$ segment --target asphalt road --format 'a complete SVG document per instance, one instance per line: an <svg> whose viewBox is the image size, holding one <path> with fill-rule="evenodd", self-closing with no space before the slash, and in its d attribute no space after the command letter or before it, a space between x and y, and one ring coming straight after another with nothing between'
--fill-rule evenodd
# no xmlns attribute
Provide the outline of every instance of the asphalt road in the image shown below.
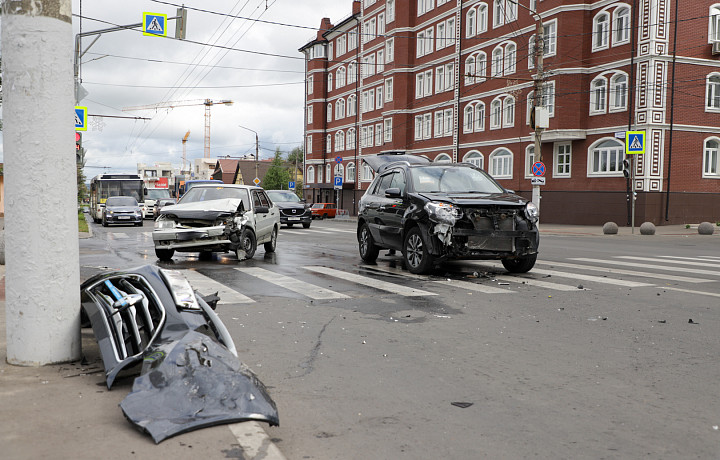
<svg viewBox="0 0 720 460"><path fill-rule="evenodd" d="M720 404L717 397L720 308L720 240L716 237L611 237L542 235L540 261L529 275L509 276L497 263L463 262L448 264L430 276L414 276L404 270L401 257L381 255L376 265L361 264L352 223L328 220L314 223L311 228L281 229L276 254L265 254L260 247L253 260L241 262L228 253L203 262L194 255L177 254L172 264L160 264L154 256L149 221L144 228L93 226L94 238L81 240L81 273L84 278L104 267L127 268L149 263L183 271L202 294L220 291L218 313L235 339L241 359L259 375L279 407L281 426L266 430L288 459L587 458L716 458L720 449Z"/></svg>

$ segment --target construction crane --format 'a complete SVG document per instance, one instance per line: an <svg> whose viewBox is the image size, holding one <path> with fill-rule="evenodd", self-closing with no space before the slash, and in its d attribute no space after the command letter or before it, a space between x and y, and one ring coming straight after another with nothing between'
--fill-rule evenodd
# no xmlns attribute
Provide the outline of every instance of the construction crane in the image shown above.
<svg viewBox="0 0 720 460"><path fill-rule="evenodd" d="M185 170L186 164L186 143L188 138L190 134L190 130L189 129L182 139L183 154L182 158L183 162L182 163L181 174L184 174L186 169Z"/></svg>
<svg viewBox="0 0 720 460"><path fill-rule="evenodd" d="M210 108L214 105L221 105L219 104L230 105L234 104L232 100L227 100L213 101L209 99L203 100L170 101L147 105L131 107L126 107L121 110L126 111L153 110L164 108L173 109L173 108L190 106L205 105L205 128L204 151L204 158L210 158Z"/></svg>

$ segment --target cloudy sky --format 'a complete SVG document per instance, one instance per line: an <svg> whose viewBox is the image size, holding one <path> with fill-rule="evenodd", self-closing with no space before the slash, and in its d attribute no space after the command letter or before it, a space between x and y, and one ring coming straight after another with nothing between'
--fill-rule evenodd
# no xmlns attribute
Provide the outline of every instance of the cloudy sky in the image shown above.
<svg viewBox="0 0 720 460"><path fill-rule="evenodd" d="M75 33L92 31L122 25L142 23L143 12L159 13L174 17L178 6L183 3L188 9L187 40L182 41L143 36L140 31L120 31L103 34L82 57L81 83L88 94L79 104L88 107L89 114L123 117L148 117L147 121L121 118L91 117L82 143L87 151L86 176L90 177L103 172L135 172L137 163L171 162L178 167L182 160L182 137L190 130L186 153L189 160L204 157L205 98L214 101L233 100L233 105L214 105L211 109L211 158L241 155L255 151L255 133L237 126L241 125L259 133L261 157L270 157L277 147L286 152L302 144L303 130L303 80L304 60L297 50L314 36L322 17L329 17L335 24L351 14L352 0L167 0L83 1L73 0L73 27ZM129 111L122 109L177 101L190 101L187 106L168 109ZM94 37L84 37L81 49L87 49ZM174 35L175 21L169 21L168 35ZM82 23L78 18L82 6Z"/></svg>

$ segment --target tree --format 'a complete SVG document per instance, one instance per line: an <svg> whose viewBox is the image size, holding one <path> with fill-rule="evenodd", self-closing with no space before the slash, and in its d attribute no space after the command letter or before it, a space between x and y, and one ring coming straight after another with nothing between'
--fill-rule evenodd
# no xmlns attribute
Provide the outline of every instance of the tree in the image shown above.
<svg viewBox="0 0 720 460"><path fill-rule="evenodd" d="M274 158L270 167L263 180L263 187L268 190L281 189L287 189L288 183L291 179L290 173L286 164L283 164L282 152L278 149L276 149Z"/></svg>
<svg viewBox="0 0 720 460"><path fill-rule="evenodd" d="M303 183L301 174L296 176L295 171L299 169L301 171L303 170L304 154L303 146L299 146L291 150L287 157L287 160L291 167L291 180L295 181L295 191L299 198L303 198Z"/></svg>

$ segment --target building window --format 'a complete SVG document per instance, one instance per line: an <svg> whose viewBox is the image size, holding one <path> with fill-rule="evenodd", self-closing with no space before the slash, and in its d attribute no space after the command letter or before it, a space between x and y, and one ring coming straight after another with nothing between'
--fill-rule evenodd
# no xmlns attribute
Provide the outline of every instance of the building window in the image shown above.
<svg viewBox="0 0 720 460"><path fill-rule="evenodd" d="M371 124L367 127L366 136L367 134L366 143L366 147L373 147L374 145L374 128Z"/></svg>
<svg viewBox="0 0 720 460"><path fill-rule="evenodd" d="M337 57L339 57L344 54L346 53L346 37L347 36L343 35L336 40L336 45Z"/></svg>
<svg viewBox="0 0 720 460"><path fill-rule="evenodd" d="M313 93L313 89L314 75L313 77L312 75L307 78L307 94L310 95Z"/></svg>
<svg viewBox="0 0 720 460"><path fill-rule="evenodd" d="M537 106L547 108L549 118L550 117L554 117L555 95L555 82L553 81L544 83L541 100L537 101ZM535 102L535 91L529 91L527 99L526 124L529 125L531 120L530 120Z"/></svg>
<svg viewBox="0 0 720 460"><path fill-rule="evenodd" d="M347 83L350 84L356 82L357 78L357 64L354 60L348 64L347 77Z"/></svg>
<svg viewBox="0 0 720 460"><path fill-rule="evenodd" d="M337 131L335 135L335 151L341 151L345 150L345 135L343 131Z"/></svg>
<svg viewBox="0 0 720 460"><path fill-rule="evenodd" d="M504 57L504 74L508 75L516 72L516 45L513 43L509 43L505 46Z"/></svg>
<svg viewBox="0 0 720 460"><path fill-rule="evenodd" d="M474 117L475 113L473 104L468 104L464 110L464 114L463 133L469 133L473 132L474 121Z"/></svg>
<svg viewBox="0 0 720 460"><path fill-rule="evenodd" d="M432 95L432 88L433 70L428 70L423 72L416 74L416 91L415 95L416 99Z"/></svg>
<svg viewBox="0 0 720 460"><path fill-rule="evenodd" d="M481 169L485 168L484 167L484 157L480 152L476 151L469 151L464 157L462 161L466 163L469 163Z"/></svg>
<svg viewBox="0 0 720 460"><path fill-rule="evenodd" d="M323 183L323 170L321 166L318 166L317 171L317 183Z"/></svg>
<svg viewBox="0 0 720 460"><path fill-rule="evenodd" d="M710 138L705 141L704 146L703 171L703 177L720 178L720 166L719 162L720 140L717 138Z"/></svg>
<svg viewBox="0 0 720 460"><path fill-rule="evenodd" d="M720 111L720 73L713 73L708 75L706 85L706 111Z"/></svg>
<svg viewBox="0 0 720 460"><path fill-rule="evenodd" d="M348 95L347 106L347 115L350 116L355 116L357 113L357 96L355 95L350 95L349 97Z"/></svg>
<svg viewBox="0 0 720 460"><path fill-rule="evenodd" d="M478 102L475 106L474 125L474 129L476 132L485 131L485 105L483 102Z"/></svg>
<svg viewBox="0 0 720 460"><path fill-rule="evenodd" d="M393 99L393 80L394 79L390 78L385 80L384 85L385 83L385 102L391 102Z"/></svg>
<svg viewBox="0 0 720 460"><path fill-rule="evenodd" d="M345 117L345 100L341 98L336 101L336 107L335 109L336 121Z"/></svg>
<svg viewBox="0 0 720 460"><path fill-rule="evenodd" d="M720 41L720 5L717 4L710 7L710 11L709 16L710 20L709 25L709 33L708 35L710 43Z"/></svg>
<svg viewBox="0 0 720 460"><path fill-rule="evenodd" d="M327 106L327 122L331 122L332 120L332 103L328 103Z"/></svg>
<svg viewBox="0 0 720 460"><path fill-rule="evenodd" d="M306 140L306 147L305 151L309 154L312 154L312 135L307 135Z"/></svg>
<svg viewBox="0 0 720 460"><path fill-rule="evenodd" d="M340 67L336 72L336 86L338 89L346 85L346 70L344 67Z"/></svg>
<svg viewBox="0 0 720 460"><path fill-rule="evenodd" d="M595 51L608 48L609 44L609 23L610 19L607 12L601 12L594 17L593 22L593 33L592 50Z"/></svg>
<svg viewBox="0 0 720 460"><path fill-rule="evenodd" d="M588 157L590 164L589 170L591 175L606 175L615 176L622 175L624 154L624 145L620 142L614 139L601 140L591 148Z"/></svg>
<svg viewBox="0 0 720 460"><path fill-rule="evenodd" d="M383 134L383 125L384 124L380 123L375 125L375 145L380 146L384 145L383 144L384 139Z"/></svg>
<svg viewBox="0 0 720 460"><path fill-rule="evenodd" d="M437 155L434 161L432 162L437 163L451 163L452 159L449 155L445 153L440 153L442 154Z"/></svg>
<svg viewBox="0 0 720 460"><path fill-rule="evenodd" d="M365 182L372 181L374 177L374 173L373 171L367 163L363 163L363 165L361 181Z"/></svg>
<svg viewBox="0 0 720 460"><path fill-rule="evenodd" d="M554 164L553 177L570 177L571 173L571 143L557 143L554 148L554 157L553 162Z"/></svg>
<svg viewBox="0 0 720 460"><path fill-rule="evenodd" d="M464 81L465 85L469 85L475 82L477 78L476 71L476 55L471 55L466 59L465 66L465 71L464 73L465 77Z"/></svg>
<svg viewBox="0 0 720 460"><path fill-rule="evenodd" d="M488 19L488 7L486 3L480 3L477 8L477 33L479 34L487 31Z"/></svg>
<svg viewBox="0 0 720 460"><path fill-rule="evenodd" d="M329 73L327 79L328 77L328 92L332 91L333 89L333 77L332 73Z"/></svg>
<svg viewBox="0 0 720 460"><path fill-rule="evenodd" d="M466 15L466 37L469 38L475 36L477 33L477 12L474 8L470 8Z"/></svg>
<svg viewBox="0 0 720 460"><path fill-rule="evenodd" d="M493 27L495 28L501 26L505 24L505 6L506 0L493 0Z"/></svg>
<svg viewBox="0 0 720 460"><path fill-rule="evenodd" d="M383 120L384 126L383 133L384 131L384 142L391 142L392 140L392 118L388 118Z"/></svg>
<svg viewBox="0 0 720 460"><path fill-rule="evenodd" d="M377 52L376 67L376 73L380 73L384 71L385 61L386 63L385 55L385 51L381 49Z"/></svg>
<svg viewBox="0 0 720 460"><path fill-rule="evenodd" d="M327 163L325 166L325 182L332 182L332 177L331 173L332 169L331 164Z"/></svg>
<svg viewBox="0 0 720 460"><path fill-rule="evenodd" d="M490 125L490 129L497 129L501 128L502 124L502 102L500 98L495 98L491 103Z"/></svg>
<svg viewBox="0 0 720 460"><path fill-rule="evenodd" d="M508 179L512 178L512 166L513 154L507 149L501 148L490 154L490 170L489 172L491 176L497 179Z"/></svg>
<svg viewBox="0 0 720 460"><path fill-rule="evenodd" d="M395 0L386 0L386 21L388 24L394 21L395 19Z"/></svg>
<svg viewBox="0 0 720 460"><path fill-rule="evenodd" d="M503 101L503 128L514 127L515 111L515 99L511 96L506 96Z"/></svg>
<svg viewBox="0 0 720 460"><path fill-rule="evenodd" d="M434 8L434 0L417 0L417 15L418 17L428 12Z"/></svg>
<svg viewBox="0 0 720 460"><path fill-rule="evenodd" d="M309 124L313 123L313 109L312 105L308 105L307 108L307 123Z"/></svg>
<svg viewBox="0 0 720 460"><path fill-rule="evenodd" d="M376 109L377 107L379 109L383 107L384 100L383 95L383 86L378 86L376 89Z"/></svg>
<svg viewBox="0 0 720 460"><path fill-rule="evenodd" d="M491 71L493 77L499 76L503 76L503 48L499 45L493 50L492 55Z"/></svg>
<svg viewBox="0 0 720 460"><path fill-rule="evenodd" d="M348 182L355 182L355 178L356 172L355 163L352 162L347 165L347 167L345 171L345 181Z"/></svg>
<svg viewBox="0 0 720 460"><path fill-rule="evenodd" d="M590 115L606 113L607 91L607 80L603 77L598 77L591 82L590 95Z"/></svg>
<svg viewBox="0 0 720 460"><path fill-rule="evenodd" d="M358 41L357 40L357 32L355 31L350 31L352 32L348 32L347 36L348 38L347 43L348 41L348 52L357 48Z"/></svg>
<svg viewBox="0 0 720 460"><path fill-rule="evenodd" d="M627 109L628 83L627 74L619 73L610 78L610 112L619 111L623 111Z"/></svg>
<svg viewBox="0 0 720 460"><path fill-rule="evenodd" d="M384 35L386 31L386 26L385 15L384 13L380 13L377 17L377 34L378 36L382 36Z"/></svg>
<svg viewBox="0 0 720 460"><path fill-rule="evenodd" d="M619 7L615 9L613 16L613 46L615 46L630 42L631 23L630 25L630 9L627 7Z"/></svg>
<svg viewBox="0 0 720 460"><path fill-rule="evenodd" d="M308 183L314 183L315 181L315 169L313 166L309 166L308 165L306 174Z"/></svg>
<svg viewBox="0 0 720 460"><path fill-rule="evenodd" d="M535 162L535 152L534 145L526 146L525 163L525 179L530 179L534 177L532 170L532 166Z"/></svg>
<svg viewBox="0 0 720 460"><path fill-rule="evenodd" d="M326 137L326 151L328 152L332 152L332 135L328 134Z"/></svg>
<svg viewBox="0 0 720 460"><path fill-rule="evenodd" d="M356 147L356 129L354 128L349 128L346 137L346 148L349 150L354 150Z"/></svg>

